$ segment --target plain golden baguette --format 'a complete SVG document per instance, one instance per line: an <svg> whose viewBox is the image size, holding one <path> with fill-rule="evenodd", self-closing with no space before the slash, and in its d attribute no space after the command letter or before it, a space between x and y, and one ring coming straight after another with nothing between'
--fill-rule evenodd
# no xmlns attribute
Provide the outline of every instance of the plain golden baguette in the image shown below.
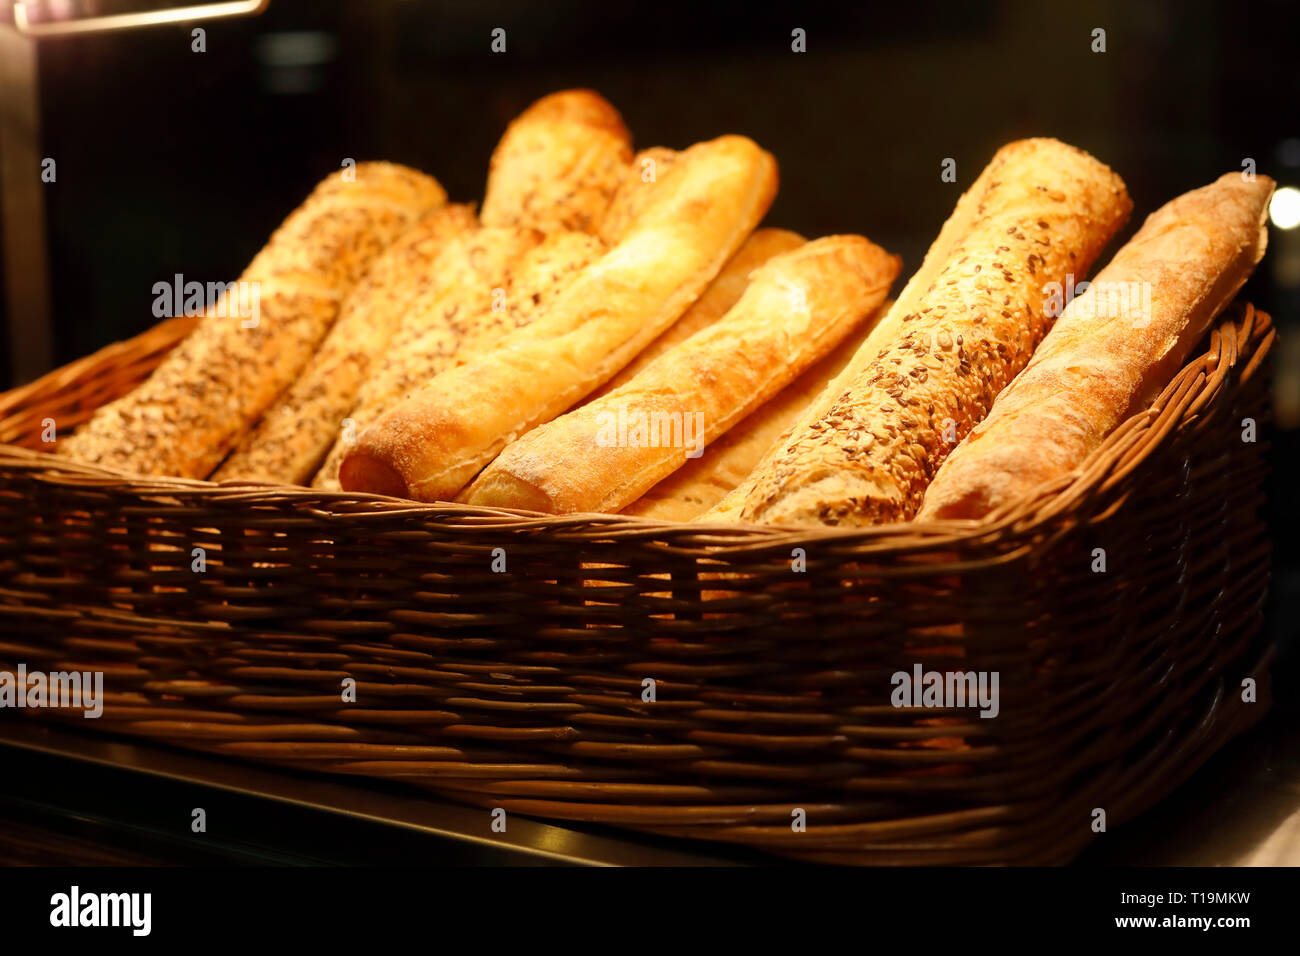
<svg viewBox="0 0 1300 956"><path fill-rule="evenodd" d="M831 236L772 258L755 272L741 299L722 319L660 356L631 381L600 399L542 425L507 446L468 488L462 499L471 504L554 513L618 511L687 462L831 350L882 303L898 272L901 262L861 236Z"/></svg>
<svg viewBox="0 0 1300 956"><path fill-rule="evenodd" d="M544 238L532 229L485 227L453 240L433 267L439 279L433 288L409 307L407 317L384 356L359 391L356 402L334 444L312 483L314 488L339 489L338 468L361 430L380 418L428 380L465 358L492 348L509 333L530 323L580 270L603 254L604 244L594 235L569 231L555 232Z"/></svg>
<svg viewBox="0 0 1300 956"><path fill-rule="evenodd" d="M654 197L616 247L577 276L540 319L511 336L500 348L440 375L364 433L345 461L341 476L344 488L433 500L451 498L511 440L568 409L617 372L686 310L734 253L769 208L777 187L776 163L771 156L745 137L726 136L691 147L661 181Z"/></svg>
<svg viewBox="0 0 1300 956"><path fill-rule="evenodd" d="M748 480L701 519L793 525L864 525L909 519L920 505L925 488L948 452L987 412L998 392L1022 369L1051 322L1044 309L1051 283L1065 284L1068 275L1082 276L1132 208L1120 177L1086 153L1052 139L1030 139L1003 146L960 202L922 268L849 366Z"/></svg>
<svg viewBox="0 0 1300 956"><path fill-rule="evenodd" d="M632 154L629 134L615 107L590 90L568 90L542 97L511 122L491 157L487 187L480 218L486 226L535 228L545 232L568 230L594 232L626 171Z"/></svg>
<svg viewBox="0 0 1300 956"><path fill-rule="evenodd" d="M623 514L669 521L690 521L703 514L743 481L753 470L768 450L774 447L798 417L850 362L888 307L887 302L831 351L778 393L709 445L701 457L689 461L622 510Z"/></svg>
<svg viewBox="0 0 1300 956"><path fill-rule="evenodd" d="M450 204L433 211L396 240L372 265L345 300L338 319L300 376L275 402L214 474L211 480L238 479L304 484L311 478L339 434L340 425L352 409L362 383L390 343L410 305L431 288L437 275L433 265L452 239L474 229L477 223L472 205Z"/></svg>
<svg viewBox="0 0 1300 956"><path fill-rule="evenodd" d="M654 340L612 379L594 393L588 401L593 401L628 382L658 357L721 318L739 301L747 286L752 272L773 257L803 245L807 241L795 232L771 228L755 230L700 296L680 318Z"/></svg>
<svg viewBox="0 0 1300 956"><path fill-rule="evenodd" d="M297 376L335 320L342 301L375 258L417 219L445 202L445 192L434 179L415 170L389 163L362 163L329 176L281 225L228 293L137 389L102 408L58 447L60 452L85 461L138 474L205 478L280 393ZM255 310L239 308L252 293L257 295Z"/></svg>
<svg viewBox="0 0 1300 956"><path fill-rule="evenodd" d="M661 179L675 163L680 156L679 152L663 147L651 147L637 153L632 162L625 170L609 204L600 217L596 230L597 234L611 247L621 239L631 224L650 201Z"/></svg>
<svg viewBox="0 0 1300 956"><path fill-rule="evenodd" d="M1218 313L1232 300L1262 257L1267 243L1266 218L1274 183L1263 175L1245 182L1240 172L1226 174L1210 185L1178 197L1149 216L1139 231L1067 306L1026 367L997 398L989 414L954 450L935 476L917 518L976 518L1079 466L1127 416L1147 406L1172 377Z"/></svg>

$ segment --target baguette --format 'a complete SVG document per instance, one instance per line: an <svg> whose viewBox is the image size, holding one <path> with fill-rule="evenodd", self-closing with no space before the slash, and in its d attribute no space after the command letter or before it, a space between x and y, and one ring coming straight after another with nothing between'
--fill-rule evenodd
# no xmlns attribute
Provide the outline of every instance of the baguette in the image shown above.
<svg viewBox="0 0 1300 956"><path fill-rule="evenodd" d="M481 212L483 225L537 229L544 232L561 231L594 232L627 169L632 154L629 133L617 111L599 95L589 90L568 90L542 97L511 122L491 157L488 182Z"/></svg>
<svg viewBox="0 0 1300 956"><path fill-rule="evenodd" d="M1082 293L1069 303L1026 367L997 398L988 417L968 434L943 464L927 492L917 519L978 518L1079 466L1125 418L1148 405L1184 362L1215 316L1231 301L1262 257L1267 243L1266 218L1274 182L1263 175L1245 182L1240 173L1228 173L1211 184L1178 197L1149 216L1141 228Z"/></svg>
<svg viewBox="0 0 1300 956"><path fill-rule="evenodd" d="M301 375L277 400L215 473L211 480L238 479L303 484L311 478L338 435L339 424L353 407L359 388L392 339L408 306L430 288L437 274L431 266L453 237L464 234L477 225L471 205L452 204L438 208L401 236L386 252L379 256L342 305L340 316Z"/></svg>
<svg viewBox="0 0 1300 956"><path fill-rule="evenodd" d="M704 455L689 461L622 510L623 514L665 521L690 521L707 511L744 480L829 382L847 366L888 306L887 302L830 352L778 393L708 446Z"/></svg>
<svg viewBox="0 0 1300 956"><path fill-rule="evenodd" d="M662 147L651 147L636 154L630 166L626 168L609 204L600 217L596 232L610 246L616 245L653 196L661 179L676 162L681 153Z"/></svg>
<svg viewBox="0 0 1300 956"><path fill-rule="evenodd" d="M850 364L794 426L790 438L769 454L747 480L701 519L796 525L864 525L909 519L919 506L925 487L949 449L986 414L995 396L1026 363L1050 323L1043 310L1052 282L1064 285L1069 274L1084 275L1100 250L1127 217L1131 204L1120 177L1089 155L1052 139L1029 139L1003 147L958 204L920 270Z"/></svg>
<svg viewBox="0 0 1300 956"><path fill-rule="evenodd" d="M465 357L490 349L508 333L529 324L573 277L604 251L600 239L584 233L561 231L543 238L533 229L486 227L451 243L433 268L440 277L436 287L410 307L407 319L377 368L359 391L356 403L312 484L316 488L338 490L338 470L358 433L402 401L419 386Z"/></svg>
<svg viewBox="0 0 1300 956"><path fill-rule="evenodd" d="M361 163L349 171L332 174L287 218L233 286L138 388L101 408L69 438L58 444L58 452L87 462L138 474L205 478L279 394L296 377L336 319L341 302L376 257L404 231L428 211L445 203L445 192L435 180L415 170L389 163Z"/></svg>
<svg viewBox="0 0 1300 956"><path fill-rule="evenodd" d="M749 282L751 273L774 256L795 249L807 241L796 233L779 229L760 229L751 234L700 296L682 316L644 349L612 379L594 393L588 401L593 401L627 383L658 357L718 320L739 301Z"/></svg>
<svg viewBox="0 0 1300 956"><path fill-rule="evenodd" d="M366 431L346 459L341 475L344 488L434 500L451 498L510 441L569 408L617 372L686 310L734 253L768 209L776 191L776 165L771 156L745 137L727 136L691 147L661 181L659 189L617 246L583 272L557 298L542 318L514 334L498 349L440 375Z"/></svg>
<svg viewBox="0 0 1300 956"><path fill-rule="evenodd" d="M704 448L836 345L881 304L898 272L900 261L860 236L832 236L775 257L757 270L741 299L720 321L660 356L631 381L602 398L540 426L506 447L470 486L463 498L471 504L556 513L615 511L634 501L660 480L702 453Z"/></svg>

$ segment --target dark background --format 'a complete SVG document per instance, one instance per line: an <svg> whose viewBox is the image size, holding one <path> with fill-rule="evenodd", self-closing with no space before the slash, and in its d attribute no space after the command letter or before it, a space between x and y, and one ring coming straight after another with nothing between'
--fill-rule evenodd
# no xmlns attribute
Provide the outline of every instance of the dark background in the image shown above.
<svg viewBox="0 0 1300 956"><path fill-rule="evenodd" d="M569 86L592 86L620 108L639 145L682 146L729 131L751 135L780 160L783 186L767 222L806 233L860 232L905 257L904 277L916 266L958 197L1000 145L1024 135L1052 135L1092 152L1124 177L1135 203L1134 222L1177 194L1255 159L1260 173L1300 186L1300 155L1287 155L1286 139L1300 138L1300 73L1295 68L1300 4L1279 2L1069 3L705 4L664 0L651 3L400 0L273 0L262 17L206 23L207 52L191 53L190 25L45 41L40 46L42 153L58 163L58 182L46 186L57 361L63 363L151 325L152 284L179 272L202 281L235 279L277 224L342 158L399 160L437 175L456 201L481 198L489 153L507 122L540 95ZM1271 253L1248 292L1287 326L1300 321L1300 230L1273 231ZM1300 385L1286 384L1286 422L1300 422ZM507 29L507 53L489 52L490 31ZM808 53L790 52L790 31L807 30ZM958 183L940 182L940 162L956 159ZM1092 53L1091 30L1106 29L1107 52ZM293 65L303 50L319 62ZM1279 282L1289 261L1292 284ZM286 34L317 33L304 42Z"/></svg>
<svg viewBox="0 0 1300 956"><path fill-rule="evenodd" d="M40 53L40 154L57 160L58 182L45 186L56 361L61 364L154 324L152 286L178 272L203 282L235 279L284 216L346 158L395 160L435 174L457 201L481 199L489 153L508 121L541 95L570 86L594 87L620 109L639 146L685 146L727 132L746 133L776 155L783 186L767 222L812 236L859 232L904 257L904 278L915 269L955 202L999 146L1021 136L1052 135L1094 153L1124 177L1135 204L1134 218L1103 259L1157 206L1252 159L1281 185L1300 186L1300 4L1292 2L1056 2L803 4L655 2L442 2L438 0L273 0L260 18L206 23L206 53L191 52L190 25L41 42ZM1270 230L1270 253L1243 293L1279 323L1269 518L1274 529L1275 565L1268 620L1282 651L1274 672L1279 698L1272 725L1296 723L1296 621L1300 616L1300 505L1296 500L1300 438L1300 230ZM1211 774L1263 762L1258 744ZM9 387L8 333L0 337L0 388ZM494 27L507 29L507 53L489 52ZM794 27L807 30L807 53L789 50ZM958 183L940 181L940 163L956 159ZM1091 52L1093 29L1106 29L1106 53Z"/></svg>

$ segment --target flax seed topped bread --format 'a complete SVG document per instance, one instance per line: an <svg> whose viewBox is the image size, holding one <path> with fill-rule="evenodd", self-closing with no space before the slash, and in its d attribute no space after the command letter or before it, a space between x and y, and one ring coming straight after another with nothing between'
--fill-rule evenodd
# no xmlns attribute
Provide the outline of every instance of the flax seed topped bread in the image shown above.
<svg viewBox="0 0 1300 956"><path fill-rule="evenodd" d="M489 226L534 228L544 231L581 231L594 233L628 167L632 154L629 134L617 110L596 93L588 90L568 90L542 97L511 122L491 158L487 188L481 212L482 223Z"/></svg>
<svg viewBox="0 0 1300 956"><path fill-rule="evenodd" d="M133 391L101 408L69 438L59 441L58 452L85 461L133 473L206 478L263 412L304 367L338 315L340 304L374 259L418 218L445 202L445 193L434 179L410 168L380 162L359 164L330 176L287 218L241 276L235 288L204 315L193 332L159 364L151 376ZM256 315L242 315L245 290L256 291Z"/></svg>

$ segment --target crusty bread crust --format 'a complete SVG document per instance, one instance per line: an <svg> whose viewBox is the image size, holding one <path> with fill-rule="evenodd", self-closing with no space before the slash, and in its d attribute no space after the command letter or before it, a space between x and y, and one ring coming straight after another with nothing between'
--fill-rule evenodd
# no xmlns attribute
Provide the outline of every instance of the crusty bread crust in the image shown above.
<svg viewBox="0 0 1300 956"><path fill-rule="evenodd" d="M802 236L787 230L769 228L757 230L751 234L700 296L682 316L653 341L613 378L590 396L590 402L627 383L649 364L696 333L718 321L740 300L754 271L775 256L802 246L806 241Z"/></svg>
<svg viewBox="0 0 1300 956"><path fill-rule="evenodd" d="M703 456L689 461L622 510L623 514L668 521L691 521L719 502L751 473L763 457L788 431L797 418L850 362L888 307L885 303L879 307L832 351L806 370L796 379L708 446Z"/></svg>
<svg viewBox="0 0 1300 956"><path fill-rule="evenodd" d="M988 417L971 431L940 468L916 518L976 518L1079 466L1126 417L1147 406L1182 364L1215 317L1234 297L1262 257L1267 243L1266 218L1274 183L1263 175L1247 182L1239 172L1226 174L1211 184L1178 197L1149 216L1143 226L1067 307L1025 368L997 398Z"/></svg>
<svg viewBox="0 0 1300 956"><path fill-rule="evenodd" d="M582 232L560 231L543 238L532 229L486 227L453 240L432 268L438 277L434 289L411 305L399 332L368 380L362 385L347 423L312 482L314 487L337 490L339 467L360 432L396 406L427 381L465 358L488 351L508 334L527 325L541 313L578 272L601 255L605 249L599 238Z"/></svg>
<svg viewBox="0 0 1300 956"><path fill-rule="evenodd" d="M340 304L374 259L419 217L445 202L445 192L432 177L394 163L357 163L353 178L344 176L347 170L332 174L288 217L240 277L245 289L257 289L260 309L255 319L240 314L240 290L232 291L218 308L210 309L192 333L160 363L149 378L129 394L101 408L69 438L59 441L58 452L84 461L132 473L205 478L305 365L337 316Z"/></svg>
<svg viewBox="0 0 1300 956"><path fill-rule="evenodd" d="M233 479L304 484L311 478L339 434L340 425L351 410L361 385L392 339L411 303L427 292L437 277L432 266L450 240L476 227L473 207L465 203L441 206L403 234L374 263L345 300L338 319L302 373L274 403L211 478L215 481Z"/></svg>
<svg viewBox="0 0 1300 956"><path fill-rule="evenodd" d="M513 335L499 348L441 374L363 433L340 471L343 487L431 500L450 499L511 440L568 409L617 372L688 308L762 218L776 193L776 165L772 157L743 136L726 136L688 149L619 244L581 274L564 290L543 317Z"/></svg>
<svg viewBox="0 0 1300 956"><path fill-rule="evenodd" d="M542 425L505 448L468 489L463 499L473 504L558 513L620 510L705 448L834 347L884 300L901 262L861 236L831 236L777 256L758 269L741 299L722 319L659 357L629 382L604 397Z"/></svg>
<svg viewBox="0 0 1300 956"><path fill-rule="evenodd" d="M665 147L651 147L637 153L622 173L622 177L608 205L599 218L595 232L611 247L621 240L629 227L648 203L664 177L676 162L681 153Z"/></svg>
<svg viewBox="0 0 1300 956"><path fill-rule="evenodd" d="M1026 363L1050 323L1043 310L1050 282L1064 283L1069 273L1081 278L1103 246L1127 218L1131 205L1120 177L1086 153L1051 139L1030 139L1003 146L961 201L920 271L844 373L774 453L741 486L701 519L796 525L863 525L908 519L920 505L925 488L952 445L986 414L995 396Z"/></svg>
<svg viewBox="0 0 1300 956"><path fill-rule="evenodd" d="M486 226L533 228L546 232L562 230L594 232L625 173L632 155L630 136L616 108L590 89L555 92L537 101L511 122L491 158L487 188L480 217Z"/></svg>

